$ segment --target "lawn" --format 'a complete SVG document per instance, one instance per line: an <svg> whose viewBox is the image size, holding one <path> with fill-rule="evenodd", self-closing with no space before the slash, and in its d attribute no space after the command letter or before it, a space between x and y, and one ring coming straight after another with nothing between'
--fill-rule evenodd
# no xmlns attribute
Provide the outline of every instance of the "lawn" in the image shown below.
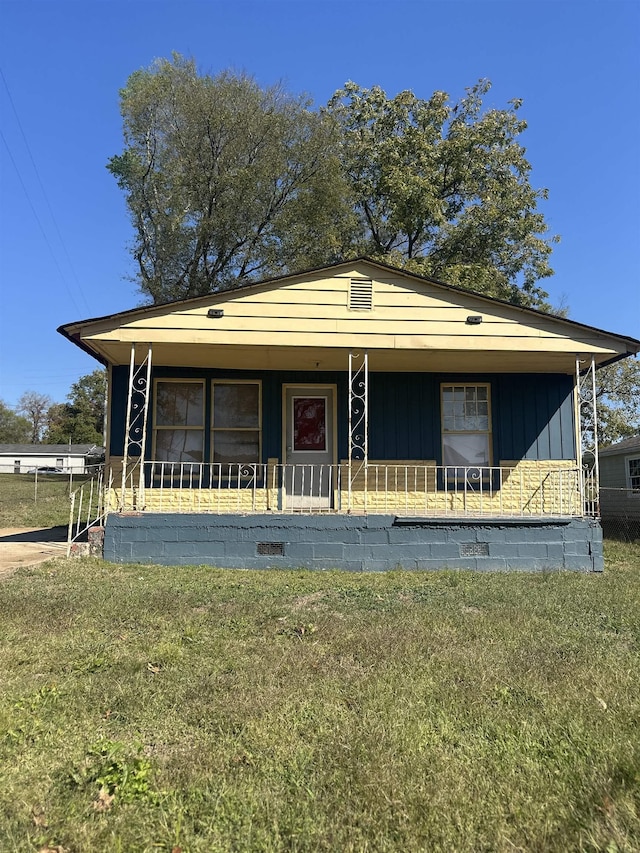
<svg viewBox="0 0 640 853"><path fill-rule="evenodd" d="M640 850L640 545L607 543L604 576L573 573L501 574L463 572L360 574L115 566L94 559L58 560L18 572L0 585L0 850L15 851L263 851L634 851Z"/></svg>
<svg viewBox="0 0 640 853"><path fill-rule="evenodd" d="M70 504L69 495L70 485L68 476L52 474L48 475L38 474L36 483L36 475L24 474L0 474L0 528L19 527L47 528L62 525L68 525ZM87 477L74 476L72 489L77 488Z"/></svg>

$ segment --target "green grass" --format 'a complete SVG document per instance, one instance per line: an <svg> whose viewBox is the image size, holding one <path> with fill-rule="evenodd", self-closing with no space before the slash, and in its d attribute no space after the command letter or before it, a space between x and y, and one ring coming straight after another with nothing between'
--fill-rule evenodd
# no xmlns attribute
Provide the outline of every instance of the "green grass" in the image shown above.
<svg viewBox="0 0 640 853"><path fill-rule="evenodd" d="M0 474L0 528L9 527L22 527L45 528L69 524L69 477L61 475L38 475L36 484L35 475L25 474ZM72 490L76 489L87 477L74 476Z"/></svg>
<svg viewBox="0 0 640 853"><path fill-rule="evenodd" d="M640 546L607 543L605 574L484 574L465 572L360 574L114 566L95 560L56 561L18 572L0 585L0 850L25 852L58 845L69 851L300 851L635 851L640 849Z"/></svg>

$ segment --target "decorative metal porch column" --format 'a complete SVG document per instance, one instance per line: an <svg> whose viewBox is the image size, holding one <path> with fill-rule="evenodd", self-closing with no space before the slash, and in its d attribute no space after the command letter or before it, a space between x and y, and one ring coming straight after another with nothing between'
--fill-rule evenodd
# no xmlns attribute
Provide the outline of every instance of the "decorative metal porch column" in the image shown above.
<svg viewBox="0 0 640 853"><path fill-rule="evenodd" d="M126 499L127 479L130 480L132 507L139 509L144 508L144 462L147 428L147 421L152 355L152 347L149 343L147 353L136 367L136 344L132 343L131 348L128 394L125 426L120 509L126 509ZM138 482L137 491L133 481L137 470ZM131 470L127 470L131 458Z"/></svg>
<svg viewBox="0 0 640 853"><path fill-rule="evenodd" d="M349 401L348 416L349 436L348 459L348 512L352 511L352 488L356 478L364 470L364 509L367 510L368 428L368 352L362 355L349 352Z"/></svg>
<svg viewBox="0 0 640 853"><path fill-rule="evenodd" d="M584 514L599 516L599 478L598 433L596 395L596 366L594 356L588 361L576 356L576 383L578 430L578 462L580 481L580 495ZM593 458L592 463L585 462L584 455L589 453ZM587 504L591 505L591 511L587 512Z"/></svg>

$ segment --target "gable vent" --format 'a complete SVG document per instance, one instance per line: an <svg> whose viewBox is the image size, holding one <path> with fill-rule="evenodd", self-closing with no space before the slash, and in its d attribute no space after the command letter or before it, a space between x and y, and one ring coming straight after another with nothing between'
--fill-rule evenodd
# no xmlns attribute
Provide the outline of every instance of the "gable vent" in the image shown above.
<svg viewBox="0 0 640 853"><path fill-rule="evenodd" d="M350 282L348 307L352 310L372 310L373 306L373 287L372 280L368 279L351 279Z"/></svg>

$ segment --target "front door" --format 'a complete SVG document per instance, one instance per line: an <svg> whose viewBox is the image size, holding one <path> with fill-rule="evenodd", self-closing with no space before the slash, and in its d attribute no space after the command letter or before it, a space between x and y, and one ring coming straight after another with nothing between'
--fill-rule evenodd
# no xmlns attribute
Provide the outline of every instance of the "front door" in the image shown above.
<svg viewBox="0 0 640 853"><path fill-rule="evenodd" d="M334 434L335 387L322 385L286 385L284 389L285 426L284 447L286 507L297 509L327 509L332 506L334 476L332 467L335 463Z"/></svg>

